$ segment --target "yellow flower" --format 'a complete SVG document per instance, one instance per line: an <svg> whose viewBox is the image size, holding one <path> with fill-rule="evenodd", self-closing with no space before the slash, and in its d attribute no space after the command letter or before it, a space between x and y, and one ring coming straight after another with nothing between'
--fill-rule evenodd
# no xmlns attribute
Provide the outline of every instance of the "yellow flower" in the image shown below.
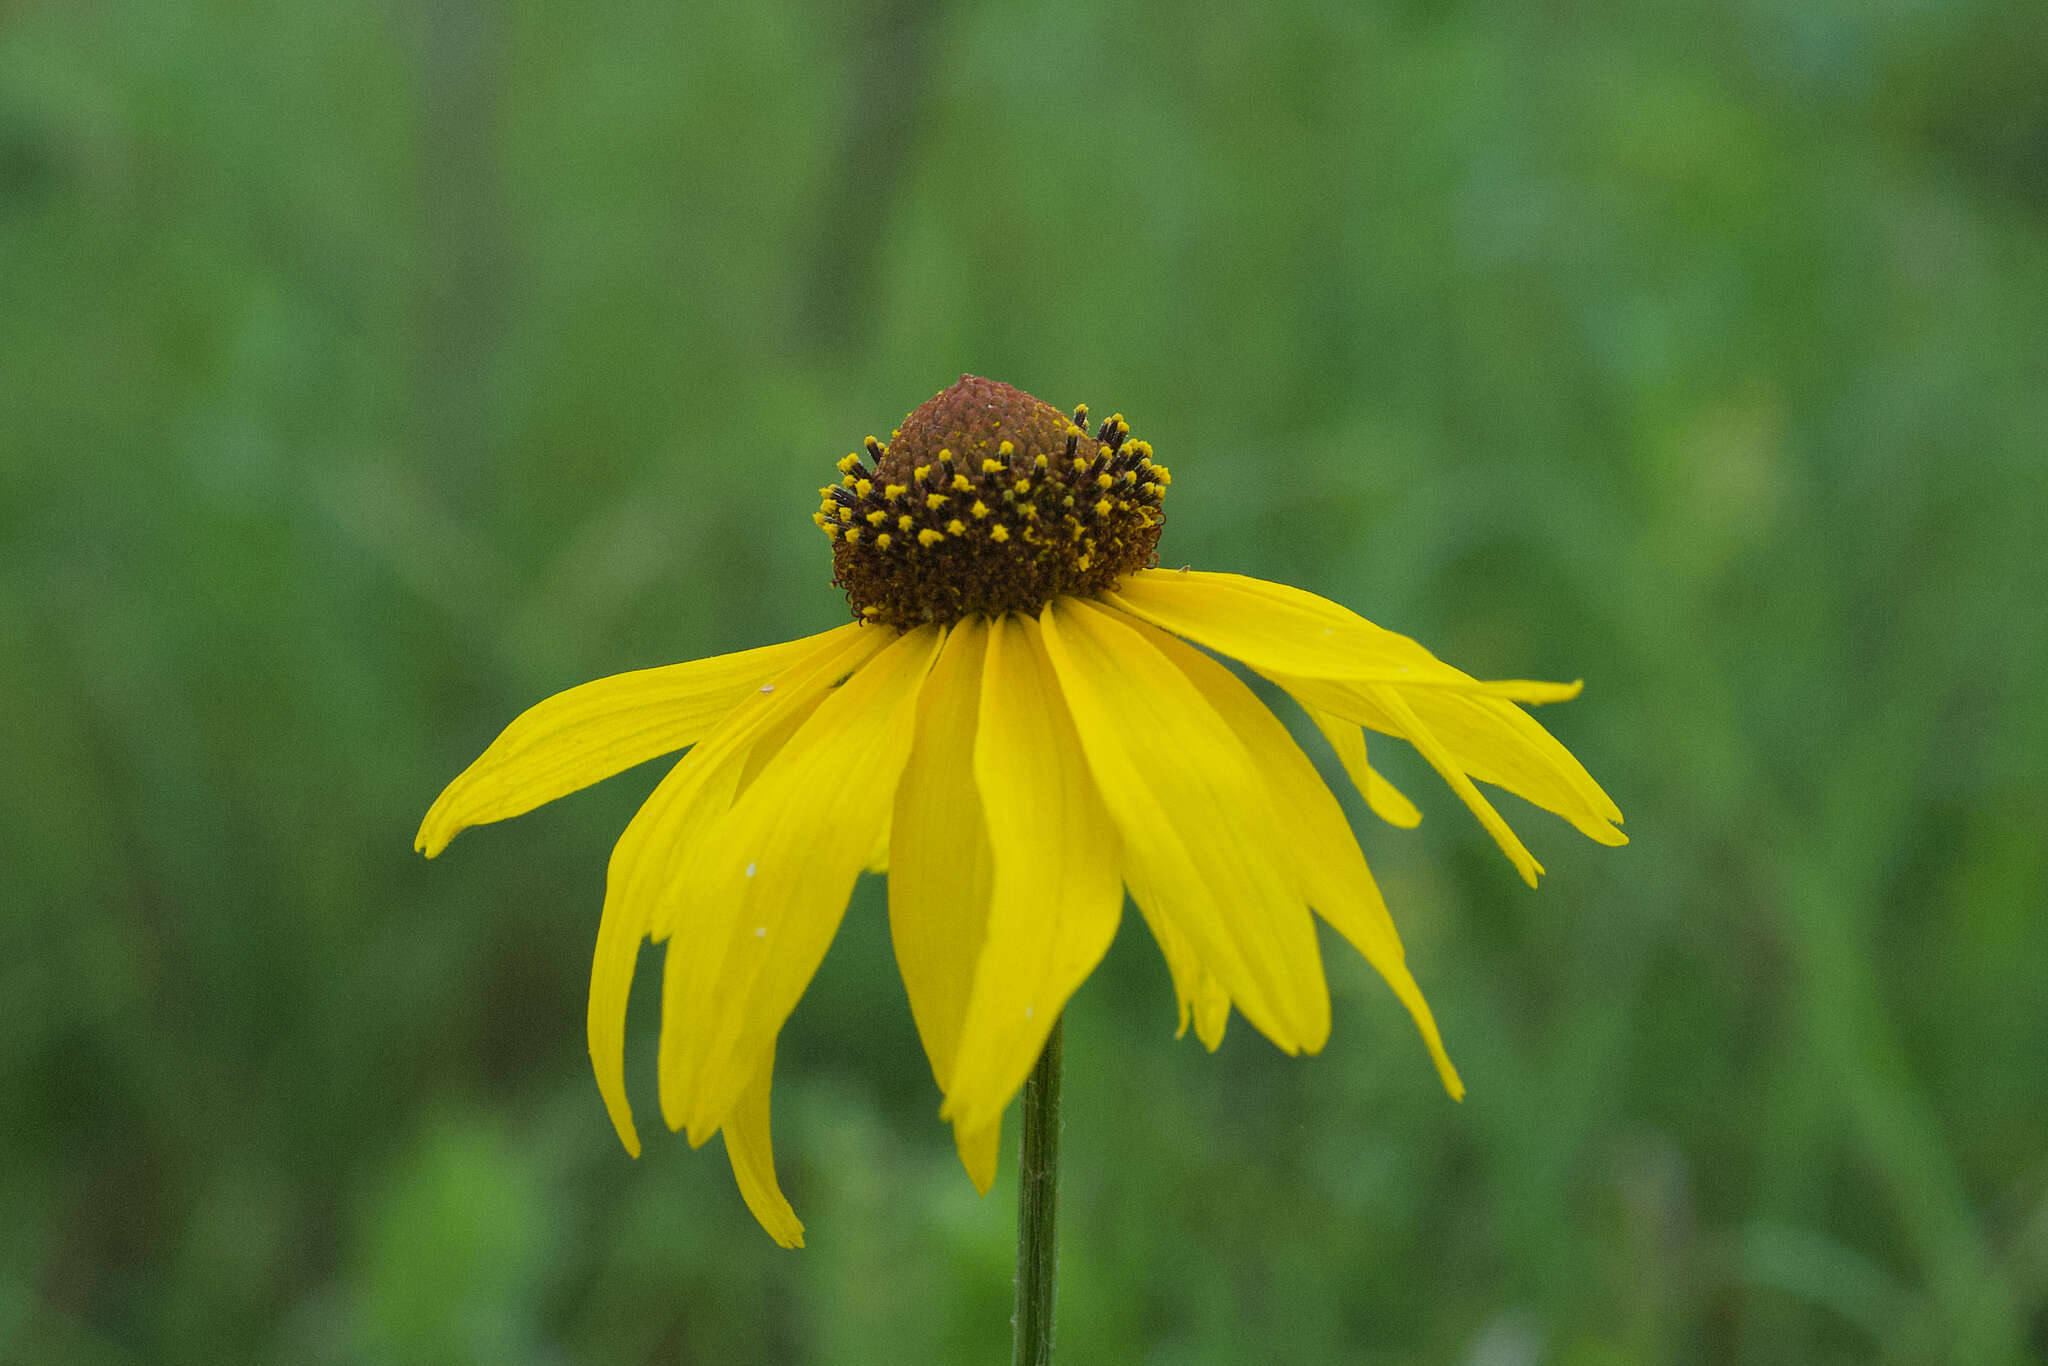
<svg viewBox="0 0 2048 1366"><path fill-rule="evenodd" d="M642 940L668 941L659 1046L660 1109L696 1145L721 1131L745 1202L778 1243L800 1246L803 1229L778 1188L769 1147L769 1092L776 1038L824 955L861 871L887 872L891 936L911 1007L967 1172L984 1194L993 1181L1000 1121L1070 996L1106 953L1128 890L1163 954L1187 1025L1213 1050L1232 1006L1287 1054L1320 1050L1331 1011L1312 914L1319 914L1380 972L1412 1015L1449 1093L1463 1091L1340 806L1283 724L1204 646L1265 676L1300 702L1376 815L1410 828L1420 813L1368 764L1362 727L1408 740L1445 779L1533 886L1541 868L1473 781L1515 792L1604 844L1623 844L1619 811L1577 761L1518 705L1569 699L1579 684L1477 681L1416 644L1309 593L1239 575L1152 569L1169 473L1116 415L1089 437L1082 408L1070 417L1009 386L967 377L908 416L891 440L845 458L818 511L857 621L786 644L599 679L548 699L522 715L433 803L416 843L431 858L465 827L512 816L664 753L687 749L625 830L612 853L592 975L587 1034L599 1089L625 1147L639 1153L622 1071L626 999ZM889 541L846 530L896 519Z"/></svg>

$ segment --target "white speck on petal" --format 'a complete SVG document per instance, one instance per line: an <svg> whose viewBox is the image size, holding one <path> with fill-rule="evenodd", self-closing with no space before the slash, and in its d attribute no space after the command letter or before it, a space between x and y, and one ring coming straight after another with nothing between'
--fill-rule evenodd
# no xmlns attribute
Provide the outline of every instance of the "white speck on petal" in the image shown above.
<svg viewBox="0 0 2048 1366"><path fill-rule="evenodd" d="M755 876L757 869L757 864L750 861L745 870L745 874L749 879Z"/></svg>
<svg viewBox="0 0 2048 1366"><path fill-rule="evenodd" d="M764 694L768 694L774 691L773 683L762 686L759 691Z"/></svg>
<svg viewBox="0 0 2048 1366"><path fill-rule="evenodd" d="M1324 628L1322 634L1326 636L1334 634L1333 628Z"/></svg>
<svg viewBox="0 0 2048 1366"><path fill-rule="evenodd" d="M1027 1021L1033 1018L1035 1011L1035 1007L1027 1003L1024 1009L1024 1017Z"/></svg>
<svg viewBox="0 0 2048 1366"><path fill-rule="evenodd" d="M766 938L767 928L764 924L763 926L758 926L753 933L756 938Z"/></svg>

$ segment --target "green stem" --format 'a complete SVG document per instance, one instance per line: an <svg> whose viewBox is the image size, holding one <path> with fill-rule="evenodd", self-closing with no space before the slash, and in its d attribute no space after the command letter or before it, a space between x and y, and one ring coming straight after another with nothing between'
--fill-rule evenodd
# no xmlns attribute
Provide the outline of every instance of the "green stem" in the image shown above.
<svg viewBox="0 0 2048 1366"><path fill-rule="evenodd" d="M1025 1082L1022 1095L1023 1125L1019 1188L1018 1235L1013 1366L1050 1366L1053 1343L1056 1264L1056 1228L1063 1018L1054 1024L1036 1066Z"/></svg>

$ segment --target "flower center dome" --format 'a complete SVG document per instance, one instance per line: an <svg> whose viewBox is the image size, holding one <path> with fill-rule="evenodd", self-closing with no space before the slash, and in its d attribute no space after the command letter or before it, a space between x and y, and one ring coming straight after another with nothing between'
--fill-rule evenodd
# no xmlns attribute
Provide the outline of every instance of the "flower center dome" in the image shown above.
<svg viewBox="0 0 2048 1366"><path fill-rule="evenodd" d="M1133 571L1155 565L1168 469L1153 462L1150 444L1131 440L1122 414L1111 415L1089 436L1085 404L1070 415L1010 385L974 376L963 378L910 413L886 444L869 437L865 451L840 460L840 483L820 489L822 501L814 520L834 543L834 583L844 589L857 617L906 630L925 623L950 624L968 615L1036 614L1055 596L1099 594Z"/></svg>

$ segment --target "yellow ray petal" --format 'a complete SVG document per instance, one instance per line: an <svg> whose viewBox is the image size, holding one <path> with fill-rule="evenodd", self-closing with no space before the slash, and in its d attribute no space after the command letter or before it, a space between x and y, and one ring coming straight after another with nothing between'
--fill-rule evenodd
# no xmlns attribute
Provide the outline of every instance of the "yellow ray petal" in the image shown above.
<svg viewBox="0 0 2048 1366"><path fill-rule="evenodd" d="M859 628L851 624L806 639L599 679L559 693L522 713L435 800L416 835L416 848L433 858L464 828L511 817L655 757L693 744L741 701L809 653Z"/></svg>
<svg viewBox="0 0 2048 1366"><path fill-rule="evenodd" d="M1531 716L1509 701L1500 698L1421 693L1409 697L1409 703L1473 776L1513 791L1562 816L1596 842L1611 845L1627 844L1627 837L1608 823L1622 821L1622 812L1570 751Z"/></svg>
<svg viewBox="0 0 2048 1366"><path fill-rule="evenodd" d="M679 881L689 900L688 913L675 916L666 967L659 1065L663 1114L697 1145L717 1129L747 1080L750 1063L769 1044L813 975L843 915L852 885L869 857L910 749L917 697L945 632L924 626L892 641L827 697L745 794L694 843Z"/></svg>
<svg viewBox="0 0 2048 1366"><path fill-rule="evenodd" d="M1411 1013L1449 1094L1462 1099L1464 1088L1443 1047L1437 1025L1407 966L1395 926L1344 815L1313 765L1279 721L1228 669L1191 647L1146 625L1137 627L1187 675L1241 740L1268 786L1289 839L1287 846L1312 906L1372 964Z"/></svg>
<svg viewBox="0 0 2048 1366"><path fill-rule="evenodd" d="M1381 819L1399 828L1413 828L1421 822L1420 810L1368 763L1366 742L1358 723L1347 721L1315 708L1303 708L1331 745L1341 763L1371 810Z"/></svg>
<svg viewBox="0 0 2048 1366"><path fill-rule="evenodd" d="M784 1248L799 1248L804 1245L803 1226L780 1189L774 1168L770 1128L770 1096L773 1067L772 1045L722 1127L726 1149L740 1192L750 1212L777 1243Z"/></svg>
<svg viewBox="0 0 2048 1366"><path fill-rule="evenodd" d="M1532 888L1544 870L1488 800L1480 792L1434 732L1418 718L1399 689L1375 685L1368 695L1380 705L1403 736L1409 739L1466 804Z"/></svg>
<svg viewBox="0 0 2048 1366"><path fill-rule="evenodd" d="M986 666L981 678L981 724L974 735L970 782L978 791L993 860L993 880L987 895L986 943L973 974L971 997L942 1113L972 1131L993 1123L1022 1084L1071 995L1100 962L1115 934L1121 910L1120 841L1100 798L1034 621L1006 615L987 633Z"/></svg>
<svg viewBox="0 0 2048 1366"><path fill-rule="evenodd" d="M809 715L829 688L886 643L886 632L873 630L831 633L812 639L807 652L776 678L773 689L751 691L715 728L671 769L616 842L608 867L606 896L594 954L587 1024L589 1048L600 1093L626 1150L636 1158L641 1150L625 1089L623 1051L627 1003L640 945L645 937L666 938L670 913L664 896L685 851L725 811L749 767L777 749L798 720Z"/></svg>
<svg viewBox="0 0 2048 1366"><path fill-rule="evenodd" d="M889 870L889 850L891 835L890 821L885 820L865 867L865 871L877 875L886 875Z"/></svg>
<svg viewBox="0 0 2048 1366"><path fill-rule="evenodd" d="M1610 826L1621 814L1569 753L1514 704L1564 700L1578 694L1581 685L1477 680L1443 663L1414 641L1378 627L1335 603L1284 585L1234 575L1146 571L1131 577L1107 600L1155 625L1242 661L1295 693L1305 706L1411 739L1387 709L1375 701L1380 684L1396 686L1464 772L1495 782L1565 817L1588 836L1608 845L1627 842Z"/></svg>
<svg viewBox="0 0 2048 1366"><path fill-rule="evenodd" d="M1229 995L1201 965L1185 936L1157 908L1155 895L1141 881L1130 882L1131 896L1166 961L1178 1006L1177 1038L1183 1037L1192 1021L1199 1039L1212 1053L1221 1044L1230 1011Z"/></svg>
<svg viewBox="0 0 2048 1366"><path fill-rule="evenodd" d="M977 1130L965 1130L957 1122L954 1126L956 1146L961 1162L979 1194L985 1196L992 1186L997 1169L1001 1131L1001 1112L996 1118Z"/></svg>
<svg viewBox="0 0 2048 1366"><path fill-rule="evenodd" d="M1621 821L1620 810L1565 747L1519 707L1507 700L1429 689L1395 689L1463 773L1509 791L1568 820L1579 832L1607 846L1627 844L1627 837L1610 823ZM1271 677L1308 709L1412 741L1405 721L1383 703L1380 688L1337 680L1313 680L1277 674Z"/></svg>
<svg viewBox="0 0 2048 1366"><path fill-rule="evenodd" d="M895 795L888 895L891 938L916 1025L941 1091L949 1090L962 1026L983 945L991 876L989 843L975 783L974 760L988 627L982 618L969 617L952 629L919 697L914 741Z"/></svg>
<svg viewBox="0 0 2048 1366"><path fill-rule="evenodd" d="M1329 1005L1313 923L1275 852L1283 839L1265 789L1241 744L1184 675L1122 619L1082 599L1058 599L1041 616L1044 640L1104 803L1124 839L1129 881L1146 884L1157 897L1155 909L1185 934L1196 956L1252 1024L1288 1053L1319 1050L1328 1035Z"/></svg>
<svg viewBox="0 0 2048 1366"><path fill-rule="evenodd" d="M1530 702L1556 702L1578 696L1583 684L1476 679L1446 664L1410 638L1377 626L1338 604L1290 586L1232 574L1147 570L1131 576L1103 600L1159 627L1241 661L1263 673L1350 680L1355 683L1386 682Z"/></svg>

